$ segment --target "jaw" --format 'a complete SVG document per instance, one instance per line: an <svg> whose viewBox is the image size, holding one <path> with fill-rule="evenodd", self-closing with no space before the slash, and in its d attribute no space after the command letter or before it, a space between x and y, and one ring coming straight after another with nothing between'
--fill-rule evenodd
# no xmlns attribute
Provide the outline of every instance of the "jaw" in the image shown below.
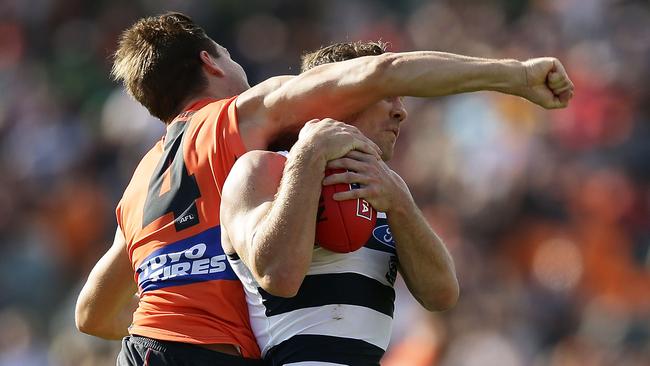
<svg viewBox="0 0 650 366"><path fill-rule="evenodd" d="M381 159L385 162L386 162L392 159L394 152L394 144L386 144L382 146L379 147L382 149Z"/></svg>

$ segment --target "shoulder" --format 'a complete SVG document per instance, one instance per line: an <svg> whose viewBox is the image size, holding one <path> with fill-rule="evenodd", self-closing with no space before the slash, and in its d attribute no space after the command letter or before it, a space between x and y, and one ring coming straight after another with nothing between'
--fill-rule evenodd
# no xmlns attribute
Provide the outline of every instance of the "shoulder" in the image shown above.
<svg viewBox="0 0 650 366"><path fill-rule="evenodd" d="M265 115L265 105L264 101L266 97L278 89L287 82L296 76L284 75L270 78L254 86L240 94L235 103L241 123L253 123L263 121L259 117Z"/></svg>
<svg viewBox="0 0 650 366"><path fill-rule="evenodd" d="M227 178L223 188L222 197L222 205L236 204L240 204L242 199L249 199L254 200L271 195L275 195L282 175L286 158L282 155L278 153L258 150L254 150L246 153L237 160Z"/></svg>
<svg viewBox="0 0 650 366"><path fill-rule="evenodd" d="M286 76L274 77L266 80L245 91L237 97L234 104L236 109L237 118L240 132L243 140L248 149L259 149L266 148L273 135L277 133L276 129L278 122L273 120L273 114L269 112L274 108L269 106L267 98L276 90L280 89L283 85L295 76Z"/></svg>
<svg viewBox="0 0 650 366"><path fill-rule="evenodd" d="M282 153L259 150L254 150L246 153L238 158L231 172L231 177L233 173L243 175L253 175L259 173L278 173L279 169L280 176L286 160L286 158Z"/></svg>
<svg viewBox="0 0 650 366"><path fill-rule="evenodd" d="M269 78L241 93L237 101L237 108L239 109L247 106L247 103L254 101L261 98L262 99L266 96L280 87L290 80L291 80L297 76L291 75L282 75Z"/></svg>

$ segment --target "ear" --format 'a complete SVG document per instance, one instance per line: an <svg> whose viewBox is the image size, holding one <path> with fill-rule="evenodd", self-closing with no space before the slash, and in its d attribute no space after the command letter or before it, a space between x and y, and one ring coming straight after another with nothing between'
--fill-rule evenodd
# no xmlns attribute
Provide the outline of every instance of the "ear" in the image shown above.
<svg viewBox="0 0 650 366"><path fill-rule="evenodd" d="M204 50L200 52L200 58L203 64L204 69L210 74L215 75L219 77L224 77L224 72L217 64L214 58L206 51Z"/></svg>

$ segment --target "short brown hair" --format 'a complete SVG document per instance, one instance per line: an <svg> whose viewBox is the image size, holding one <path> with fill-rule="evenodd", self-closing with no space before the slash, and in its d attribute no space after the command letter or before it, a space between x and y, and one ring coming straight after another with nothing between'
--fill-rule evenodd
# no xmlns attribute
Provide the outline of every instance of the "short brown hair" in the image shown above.
<svg viewBox="0 0 650 366"><path fill-rule="evenodd" d="M387 44L381 41L373 42L352 42L336 43L313 52L302 55L301 73L319 65L335 62L343 61L364 56L370 56L383 54L386 50Z"/></svg>
<svg viewBox="0 0 650 366"><path fill-rule="evenodd" d="M171 121L180 111L183 102L193 95L202 91L208 83L202 72L202 64L199 54L203 49L215 57L219 56L215 45L202 28L195 24L190 17L180 13L167 13L159 16L143 18L122 33L115 56L111 74L115 80L122 81L129 94L149 110L152 115L167 123Z"/></svg>

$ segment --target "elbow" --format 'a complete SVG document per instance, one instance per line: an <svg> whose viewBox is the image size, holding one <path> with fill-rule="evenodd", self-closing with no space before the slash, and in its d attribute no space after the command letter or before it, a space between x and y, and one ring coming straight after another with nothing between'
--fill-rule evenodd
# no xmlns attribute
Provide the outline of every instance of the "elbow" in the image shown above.
<svg viewBox="0 0 650 366"><path fill-rule="evenodd" d="M459 298L459 286L455 276L452 280L447 281L444 285L437 287L435 291L430 291L424 296L419 297L419 301L426 310L433 312L449 310L455 306Z"/></svg>
<svg viewBox="0 0 650 366"><path fill-rule="evenodd" d="M75 324L77 329L81 332L86 334L103 338L107 338L106 324L102 322L103 317L95 315L87 306L83 306L83 304L77 303L75 310Z"/></svg>
<svg viewBox="0 0 650 366"><path fill-rule="evenodd" d="M385 53L372 58L373 62L369 68L369 74L366 78L374 83L373 90L378 91L386 95L391 95L395 93L393 89L398 84L393 81L395 74L391 71L400 60L400 55L395 53Z"/></svg>
<svg viewBox="0 0 650 366"><path fill-rule="evenodd" d="M76 322L76 326L78 330L82 333L89 335L95 336L99 336L100 333L97 328L92 326L92 324L85 322L81 322L77 320Z"/></svg>
<svg viewBox="0 0 650 366"><path fill-rule="evenodd" d="M380 55L363 57L363 62L356 63L356 68L350 70L342 80L338 80L337 88L348 85L354 86L355 90L360 90L374 98L382 98L394 94L394 84L392 81L395 77L391 70L396 63L398 55L391 53L385 53Z"/></svg>
<svg viewBox="0 0 650 366"><path fill-rule="evenodd" d="M121 334L117 334L113 332L108 324L102 322L97 320L92 320L97 318L86 316L82 316L78 314L75 314L75 318L76 328L82 333L93 336L109 340L119 340L124 336Z"/></svg>
<svg viewBox="0 0 650 366"><path fill-rule="evenodd" d="M81 332L90 335L97 335L101 333L100 327L97 323L92 320L93 318L89 315L88 311L86 311L78 307L75 311L75 320L76 328Z"/></svg>
<svg viewBox="0 0 650 366"><path fill-rule="evenodd" d="M400 60L401 56L397 53L387 52L373 58L373 68L372 68L374 75L372 76L384 76L388 74L389 70L395 66Z"/></svg>
<svg viewBox="0 0 650 366"><path fill-rule="evenodd" d="M299 290L305 275L304 273L299 273L299 271L293 271L284 269L286 270L273 271L269 271L258 277L258 282L262 289L272 295L285 298L290 298L296 296Z"/></svg>

